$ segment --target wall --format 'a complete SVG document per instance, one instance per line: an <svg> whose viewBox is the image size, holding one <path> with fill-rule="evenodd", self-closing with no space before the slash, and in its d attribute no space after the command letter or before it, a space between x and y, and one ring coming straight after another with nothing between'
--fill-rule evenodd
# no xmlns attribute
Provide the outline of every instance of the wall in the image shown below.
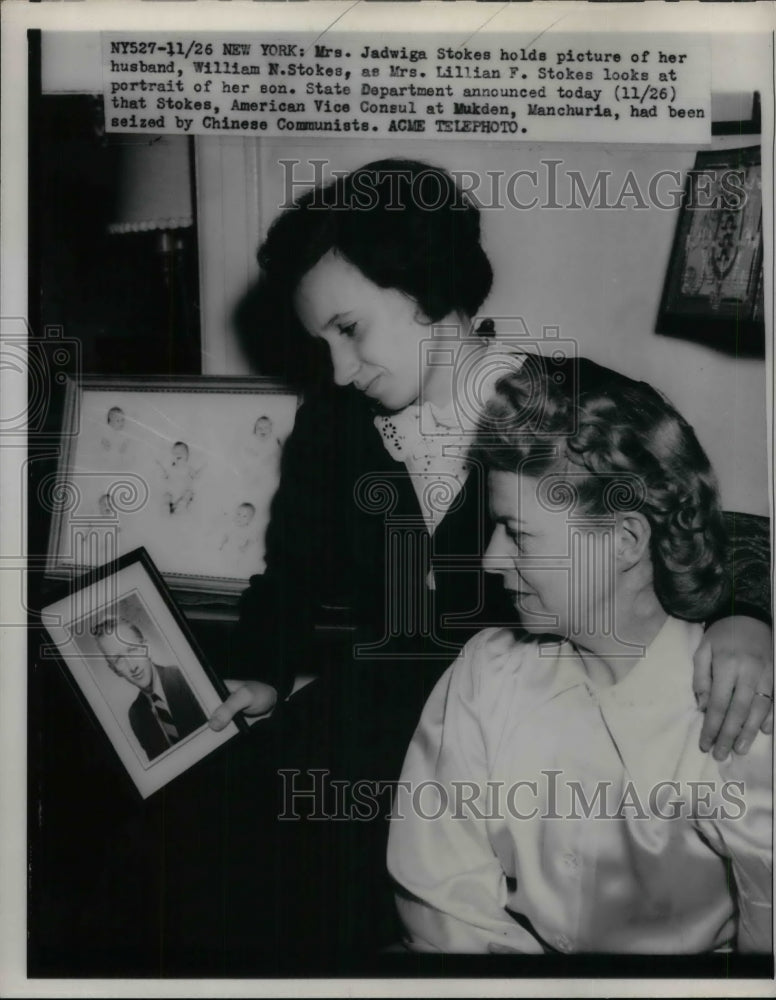
<svg viewBox="0 0 776 1000"><path fill-rule="evenodd" d="M697 344L655 334L655 322L678 212L657 207L612 209L522 209L504 207L483 209L483 240L494 266L495 282L482 313L500 317L523 317L531 333L539 337L543 326L559 326L560 336L577 340L582 354L648 381L663 390L694 426L718 473L726 509L768 514L765 365L762 360L737 358ZM213 243L208 253L226 302L238 297L255 267L252 258L259 239L287 196L289 168L280 167L280 160L298 159L294 180L313 177L309 160L327 160L331 170L348 169L385 155L410 156L487 176L487 171L537 170L539 185L521 179L515 191L523 204L547 193L545 160L561 160L557 176L563 180L566 170L578 170L590 190L597 171L609 170L609 202L615 202L631 170L639 191L648 192L650 179L660 170L685 172L694 162L694 151L650 147L502 144L417 140L371 142L291 139L266 139L253 145L255 160L233 141L200 140L201 156L218 157L224 169L246 170L260 177L258 203L225 227L219 243L218 228L199 220ZM227 325L211 342L210 359L218 371L246 371ZM244 248L231 276L229 245L235 239ZM669 203L670 178L661 189L661 201ZM558 184L558 202L568 204L563 184ZM481 186L481 201L487 204L489 189ZM634 199L622 198L624 206L633 206ZM205 216L216 206L203 206Z"/></svg>
<svg viewBox="0 0 776 1000"><path fill-rule="evenodd" d="M655 320L676 221L676 211L512 210L484 212L484 239L497 271L493 291L485 309L494 315L521 315L535 333L544 325L558 325L562 336L576 337L586 355L653 382L670 397L694 425L719 474L725 504L729 509L768 514L768 470L765 363L750 359L736 359L699 345L654 334ZM200 232L206 234L201 247L203 370L210 373L244 373L247 369L230 327L230 311L256 272L255 249L284 196L279 158L328 159L333 169L346 169L384 155L408 155L432 160L454 169L536 169L543 158L563 159L570 168L580 170L589 186L597 169L611 169L613 190L631 168L640 187L659 169L685 170L692 165L695 150L548 144L543 147L506 143L403 141L393 142L285 139L250 142L237 138L197 138ZM728 93L763 91L766 119L770 119L767 82L771 63L771 36L736 34L724 28L711 34L711 84L714 116L714 99ZM44 35L44 88L45 92L99 91L102 82L97 34ZM769 185L765 185L765 212L772 206Z"/></svg>

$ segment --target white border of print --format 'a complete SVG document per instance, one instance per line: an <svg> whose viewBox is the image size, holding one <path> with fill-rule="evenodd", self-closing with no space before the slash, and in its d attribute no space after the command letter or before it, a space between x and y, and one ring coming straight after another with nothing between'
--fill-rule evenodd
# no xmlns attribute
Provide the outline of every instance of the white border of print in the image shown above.
<svg viewBox="0 0 776 1000"><path fill-rule="evenodd" d="M0 851L0 993L4 996L247 996L266 995L353 996L425 995L432 996L583 996L606 995L655 996L771 996L773 981L659 980L499 980L348 981L146 980L28 980L25 971L26 845L26 718L24 710L26 683L26 611L20 601L24 562L22 526L24 447L4 447L2 453L0 520L0 632L3 668L0 672ZM306 28L321 36L336 21L338 30L368 28L376 32L396 24L397 11L388 3L265 4L238 0L158 3L124 0L47 3L7 0L0 5L2 57L2 267L0 287L4 325L10 317L25 317L27 306L27 124L26 120L27 28L92 31L125 29L171 31L184 25L188 31ZM420 30L420 24L460 32L464 42L486 24L491 31L519 25L520 31L592 31L704 31L721 35L772 32L776 26L776 11L771 3L591 4L577 2L505 5L470 3L401 4L401 19L406 30ZM26 379L0 365L0 428L25 411ZM773 329L773 201L771 188L766 189L764 205L767 329ZM773 87L764 92L763 177L773 177ZM772 412L773 356L768 354L769 416ZM769 420L769 454L772 458L772 424Z"/></svg>

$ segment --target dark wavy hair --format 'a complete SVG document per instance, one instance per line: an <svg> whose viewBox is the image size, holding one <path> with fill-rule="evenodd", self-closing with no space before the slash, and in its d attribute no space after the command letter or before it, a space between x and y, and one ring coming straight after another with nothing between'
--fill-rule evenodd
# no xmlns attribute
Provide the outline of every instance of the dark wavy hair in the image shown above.
<svg viewBox="0 0 776 1000"><path fill-rule="evenodd" d="M259 324L253 331L268 331L273 341L280 335L286 342L285 357L290 360L295 354L310 355L310 341L294 313L293 298L301 278L329 251L333 249L379 287L398 289L416 301L424 316L433 324L453 312L474 316L492 287L492 267L481 245L479 210L445 169L418 161L397 158L375 161L306 192L274 220L257 254L261 272L249 306ZM272 369L272 362L261 361L261 345L251 344L248 332L242 334L248 351L257 361L260 370Z"/></svg>
<svg viewBox="0 0 776 1000"><path fill-rule="evenodd" d="M720 606L728 590L727 543L716 478L692 428L660 393L644 382L635 381L585 359L552 360L529 354L520 370L500 379L479 427L473 452L490 469L525 473L536 479L550 473L569 477L578 511L601 516L617 511L640 510L649 522L655 592L667 613L699 622Z"/></svg>

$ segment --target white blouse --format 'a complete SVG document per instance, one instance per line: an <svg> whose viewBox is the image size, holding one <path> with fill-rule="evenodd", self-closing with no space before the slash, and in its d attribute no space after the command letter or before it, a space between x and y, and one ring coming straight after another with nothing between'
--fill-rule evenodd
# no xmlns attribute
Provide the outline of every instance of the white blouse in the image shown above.
<svg viewBox="0 0 776 1000"><path fill-rule="evenodd" d="M758 736L749 754L718 762L698 748L702 717L692 693L692 658L703 628L670 618L643 656L620 683L596 690L573 644L518 640L507 630L486 630L471 640L431 693L408 751L389 831L388 866L398 885L397 903L412 949L467 953L605 952L685 955L724 947L730 942L747 951L771 951L772 737Z"/></svg>

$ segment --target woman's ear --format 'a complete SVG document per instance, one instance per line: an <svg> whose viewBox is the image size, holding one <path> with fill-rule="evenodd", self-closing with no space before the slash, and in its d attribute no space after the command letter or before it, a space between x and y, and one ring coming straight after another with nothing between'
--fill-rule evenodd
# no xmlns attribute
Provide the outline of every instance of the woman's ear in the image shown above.
<svg viewBox="0 0 776 1000"><path fill-rule="evenodd" d="M637 511L617 513L617 558L620 565L623 569L628 569L650 558L649 545L651 534L650 524L644 515Z"/></svg>

